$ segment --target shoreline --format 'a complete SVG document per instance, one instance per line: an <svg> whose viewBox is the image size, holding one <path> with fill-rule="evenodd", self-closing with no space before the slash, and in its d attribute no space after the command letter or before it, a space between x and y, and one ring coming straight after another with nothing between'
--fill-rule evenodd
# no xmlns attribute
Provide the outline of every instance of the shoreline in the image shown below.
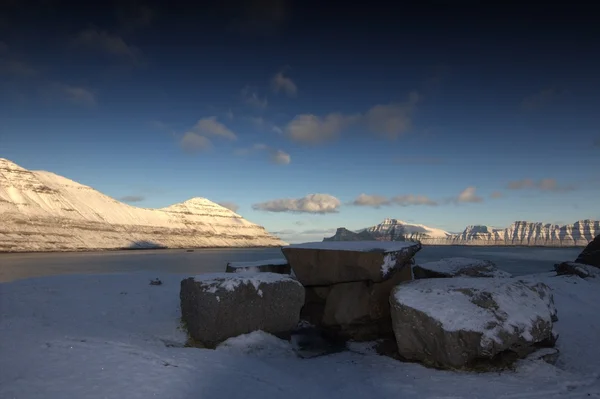
<svg viewBox="0 0 600 399"><path fill-rule="evenodd" d="M0 255L7 254L59 254L82 253L100 253L109 252L130 251L134 252L141 251L154 251L173 250L190 251L190 252L198 250L234 250L257 249L281 248L281 245L275 245L271 246L249 246L227 247L158 247L136 248L125 247L123 248L93 248L88 249L48 250L33 251L27 250L14 250L10 251L4 250L0 250Z"/></svg>

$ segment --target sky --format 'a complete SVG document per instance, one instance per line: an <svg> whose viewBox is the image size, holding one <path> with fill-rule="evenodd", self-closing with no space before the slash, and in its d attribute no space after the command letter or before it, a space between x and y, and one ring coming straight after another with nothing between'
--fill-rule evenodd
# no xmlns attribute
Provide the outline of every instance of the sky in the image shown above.
<svg viewBox="0 0 600 399"><path fill-rule="evenodd" d="M311 241L333 233L337 227L365 228L390 217L456 232L473 223L505 228L517 219L562 224L584 219L600 219L600 32L592 5L564 4L518 6L453 2L428 2L401 6L375 0L367 3L270 0L183 2L134 1L72 2L53 0L0 0L0 155L30 170L50 170L136 206L156 208L201 196L222 204L289 241Z"/></svg>

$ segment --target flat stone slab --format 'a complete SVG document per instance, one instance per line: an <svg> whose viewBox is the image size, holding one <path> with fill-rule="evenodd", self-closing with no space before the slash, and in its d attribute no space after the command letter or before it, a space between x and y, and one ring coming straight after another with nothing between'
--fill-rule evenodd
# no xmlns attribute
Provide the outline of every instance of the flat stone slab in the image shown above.
<svg viewBox="0 0 600 399"><path fill-rule="evenodd" d="M300 283L288 275L264 272L256 273L221 273L200 275L182 280L180 294L182 318L191 337L207 347L212 347L229 338L259 330L274 334L287 334L297 326L305 295L304 289Z"/></svg>
<svg viewBox="0 0 600 399"><path fill-rule="evenodd" d="M270 259L268 260L262 260L250 262L228 262L226 268L226 273L256 272L269 272L283 274L290 274L291 270L289 263L284 259Z"/></svg>
<svg viewBox="0 0 600 399"><path fill-rule="evenodd" d="M321 286L342 283L362 281L381 282L390 278L394 271L410 264L413 257L421 248L420 243L408 242L362 241L353 241L349 242L315 242L286 246L281 249L297 278L305 286Z"/></svg>
<svg viewBox="0 0 600 399"><path fill-rule="evenodd" d="M434 278L465 277L479 277L502 278L508 278L512 275L497 268L493 262L485 260L461 257L454 257L450 258L444 258L438 261L424 263L413 266L414 279Z"/></svg>
<svg viewBox="0 0 600 399"><path fill-rule="evenodd" d="M553 332L553 321L557 319L551 288L542 283L531 284L515 279L484 279L459 277L450 279L423 279L401 284L393 290L390 299L392 322L400 355L406 359L421 362L429 366L454 369L467 369L486 359L491 360L500 355L513 354L515 359L524 357L541 347L554 345L556 338Z"/></svg>

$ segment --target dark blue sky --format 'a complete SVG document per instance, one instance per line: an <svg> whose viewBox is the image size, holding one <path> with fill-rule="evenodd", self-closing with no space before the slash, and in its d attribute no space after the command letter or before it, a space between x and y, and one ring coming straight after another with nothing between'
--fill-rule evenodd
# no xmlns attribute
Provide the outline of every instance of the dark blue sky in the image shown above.
<svg viewBox="0 0 600 399"><path fill-rule="evenodd" d="M325 230L341 226L360 228L393 217L454 231L473 223L505 226L516 219L566 223L585 218L600 218L598 203L600 187L600 32L592 5L478 5L472 2L433 2L399 6L385 2L351 3L269 0L203 2L194 6L184 2L121 2L11 1L0 1L0 155L30 169L50 170L142 207L161 207L197 196L239 205L238 213L292 240L320 238Z"/></svg>

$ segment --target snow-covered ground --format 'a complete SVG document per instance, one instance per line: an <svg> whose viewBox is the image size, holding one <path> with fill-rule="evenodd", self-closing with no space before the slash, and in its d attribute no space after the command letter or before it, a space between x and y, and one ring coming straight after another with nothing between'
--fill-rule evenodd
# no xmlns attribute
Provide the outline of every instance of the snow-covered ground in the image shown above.
<svg viewBox="0 0 600 399"><path fill-rule="evenodd" d="M559 334L560 360L555 367L540 361L521 361L515 371L485 374L438 371L376 355L367 344L351 344L347 352L310 359L298 359L287 342L260 332L229 340L216 350L209 350L181 347L186 338L179 325L179 284L184 275L132 273L105 275L73 275L24 280L0 284L0 398L90 399L95 398L211 398L279 398L395 398L587 398L600 396L600 279L583 280L575 277L552 277L548 274L526 277L532 280L545 282L553 289L559 318L556 329ZM155 276L163 280L163 285L152 287L149 283Z"/></svg>

